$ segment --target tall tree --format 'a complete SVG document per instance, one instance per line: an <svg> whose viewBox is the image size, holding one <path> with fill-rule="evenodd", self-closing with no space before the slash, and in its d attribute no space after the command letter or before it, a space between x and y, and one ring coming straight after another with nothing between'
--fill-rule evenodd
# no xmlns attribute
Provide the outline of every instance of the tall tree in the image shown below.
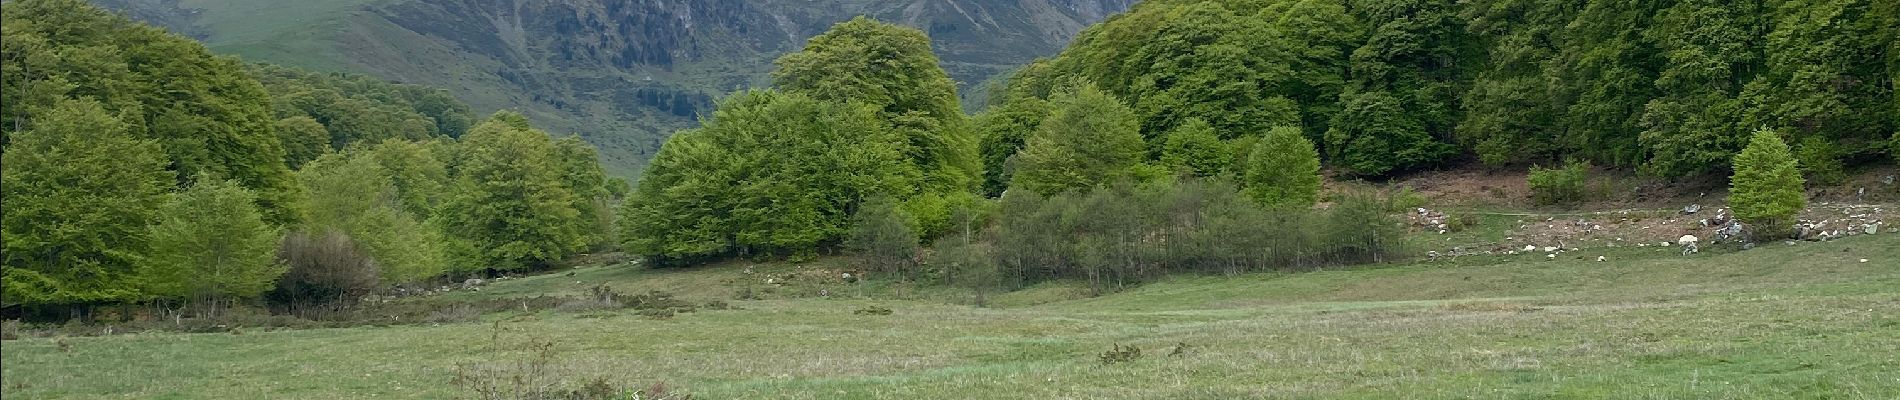
<svg viewBox="0 0 1900 400"><path fill-rule="evenodd" d="M1078 188L1088 188L1136 178L1146 155L1137 120L1131 110L1113 97L1085 83L1051 100L1052 111L1026 143L1018 157L1019 164L1011 185L1047 195Z"/></svg>
<svg viewBox="0 0 1900 400"><path fill-rule="evenodd" d="M1336 114L1330 128L1325 135L1326 147L1332 164L1347 173L1365 176L1375 176L1424 166L1442 159L1455 150L1449 146L1437 141L1422 125L1404 110L1401 100L1385 92L1364 92L1345 95L1343 109Z"/></svg>
<svg viewBox="0 0 1900 400"><path fill-rule="evenodd" d="M279 137L279 141L286 151L286 164L292 168L297 168L330 150L330 134L324 126L315 120L308 117L298 116L278 120L274 125L274 129Z"/></svg>
<svg viewBox="0 0 1900 400"><path fill-rule="evenodd" d="M501 270L544 268L585 247L588 239L584 229L591 221L583 221L576 207L578 198L567 186L560 174L564 170L556 158L554 142L544 133L531 127L524 116L503 110L474 127L463 137L457 166L456 195L442 210L451 232L473 247L463 262Z"/></svg>
<svg viewBox="0 0 1900 400"><path fill-rule="evenodd" d="M974 190L979 182L981 165L976 151L977 139L961 111L954 83L943 70L931 49L929 38L920 30L881 22L861 16L836 25L826 32L810 39L803 50L779 58L774 76L777 87L788 92L804 94L821 101L859 102L877 107L883 119L908 138L906 154L924 175L926 190L939 193Z"/></svg>
<svg viewBox="0 0 1900 400"><path fill-rule="evenodd" d="M983 190L988 196L1000 196L1009 185L1013 172L1011 161L1022 147L1026 137L1036 130L1049 113L1048 103L1040 98L1023 96L991 108L976 118L976 127L983 134L980 149L982 154L984 175Z"/></svg>
<svg viewBox="0 0 1900 400"><path fill-rule="evenodd" d="M256 206L253 193L231 181L216 180L201 174L188 189L175 194L160 208L158 221L151 227L151 254L139 272L148 296L205 302L256 298L275 286L276 281L287 269L275 257L282 230L265 222Z"/></svg>
<svg viewBox="0 0 1900 400"><path fill-rule="evenodd" d="M307 215L304 226L306 233L319 236L342 235L378 264L383 281L390 283L406 283L434 277L449 271L448 244L441 227L427 222L428 214L417 215L413 202L428 201L416 197L429 192L421 189L428 187L441 188L440 184L429 179L422 172L426 163L404 165L401 155L409 147L392 140L374 148L360 148L342 153L329 153L309 163L299 171L299 181L305 186Z"/></svg>
<svg viewBox="0 0 1900 400"><path fill-rule="evenodd" d="M5 96L0 114L10 119L0 130L9 134L33 124L35 109L50 109L61 98L91 98L109 113L121 116L129 133L158 142L178 176L193 176L202 173L236 180L258 194L258 203L272 223L287 223L295 219L295 190L279 139L274 133L268 93L233 59L216 56L196 41L133 22L77 0L23 0L6 3L0 24L8 27L0 54L0 96Z"/></svg>
<svg viewBox="0 0 1900 400"><path fill-rule="evenodd" d="M920 178L915 165L905 161L905 137L884 125L873 108L815 100L802 94L767 91L740 92L721 101L717 110L696 130L683 132L671 138L656 157L633 195L625 201L621 214L623 248L663 264L730 255L753 256L810 256L822 249L834 249L850 226L850 216L867 197L907 194Z"/></svg>
<svg viewBox="0 0 1900 400"><path fill-rule="evenodd" d="M564 186L575 195L574 209L579 213L582 233L589 247L607 246L612 227L613 212L607 207L610 195L607 186L607 178L599 162L596 150L577 136L570 136L554 142L553 157L558 166Z"/></svg>
<svg viewBox="0 0 1900 400"><path fill-rule="evenodd" d="M0 227L4 227L4 304L9 305L64 304L132 300L139 294L132 278L148 249L150 234L147 229L174 178L165 168L167 161L157 142L130 133L133 128L92 100L59 100L53 107L29 110L34 116L31 128L11 133L0 165L0 191L4 191L5 211L0 214Z"/></svg>

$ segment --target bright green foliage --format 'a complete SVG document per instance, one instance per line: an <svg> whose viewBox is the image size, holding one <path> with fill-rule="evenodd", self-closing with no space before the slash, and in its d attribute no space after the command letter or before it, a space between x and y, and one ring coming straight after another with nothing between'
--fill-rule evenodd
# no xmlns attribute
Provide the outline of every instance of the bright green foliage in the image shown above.
<svg viewBox="0 0 1900 400"><path fill-rule="evenodd" d="M1367 92L1345 95L1344 108L1334 118L1331 129L1326 132L1325 139L1331 162L1343 172L1355 175L1376 176L1391 172L1421 167L1441 159L1454 151L1450 146L1439 142L1422 128L1419 123L1406 113L1398 99L1384 92Z"/></svg>
<svg viewBox="0 0 1900 400"><path fill-rule="evenodd" d="M1160 157L1161 163L1177 173L1200 177L1214 176L1226 170L1230 164L1229 147L1221 141L1211 125L1197 119L1191 119L1187 122L1168 133L1164 140Z"/></svg>
<svg viewBox="0 0 1900 400"><path fill-rule="evenodd" d="M214 56L197 42L108 13L78 0L25 0L6 3L4 15L5 37L0 54L0 103L1 131L9 135L31 127L39 117L36 110L52 109L61 98L89 98L126 123L128 133L157 141L179 177L208 173L216 177L234 179L258 194L258 203L273 224L294 220L296 192L273 123L268 94L235 60Z"/></svg>
<svg viewBox="0 0 1900 400"><path fill-rule="evenodd" d="M452 182L445 159L453 142L447 141L416 142L401 140L389 140L367 148L364 154L353 154L352 157L368 157L374 160L382 175L387 177L403 210L421 220L426 220L432 217L449 196L448 190Z"/></svg>
<svg viewBox="0 0 1900 400"><path fill-rule="evenodd" d="M1534 202L1541 205L1570 204L1585 200L1588 178L1589 163L1577 161L1571 161L1561 168L1545 168L1534 166L1530 169L1527 179L1527 184Z"/></svg>
<svg viewBox="0 0 1900 400"><path fill-rule="evenodd" d="M458 176L453 190L456 194L441 211L451 233L472 247L473 252L463 255L462 263L503 270L546 267L584 248L588 244L590 227L595 221L583 219L578 209L581 198L571 190L561 174L566 171L557 155L555 143L544 133L529 126L525 117L509 112L499 112L463 135L459 157L455 166Z"/></svg>
<svg viewBox="0 0 1900 400"><path fill-rule="evenodd" d="M853 224L844 241L845 248L860 257L864 267L868 270L895 275L908 279L915 277L914 261L920 251L918 239L911 216L888 199L878 198L866 201L852 217Z"/></svg>
<svg viewBox="0 0 1900 400"><path fill-rule="evenodd" d="M1254 146L1241 177L1242 189L1248 197L1260 204L1272 207L1289 207L1302 208L1309 207L1316 203L1321 183L1318 154L1312 143L1305 138L1296 127L1279 127L1270 130L1262 140Z"/></svg>
<svg viewBox="0 0 1900 400"><path fill-rule="evenodd" d="M810 39L802 51L789 54L777 60L778 69L773 74L777 87L784 91L803 94L822 101L857 102L877 107L883 119L908 138L906 154L924 175L925 192L970 191L979 183L981 165L976 150L977 141L960 108L955 84L941 68L926 35L916 29L880 22L861 16L834 26L825 33Z"/></svg>
<svg viewBox="0 0 1900 400"><path fill-rule="evenodd" d="M1736 217L1749 225L1761 240L1786 236L1792 229L1794 218L1807 205L1799 167L1791 151L1776 132L1769 130L1759 130L1753 136L1748 145L1734 160L1729 203L1734 210Z"/></svg>
<svg viewBox="0 0 1900 400"><path fill-rule="evenodd" d="M1255 17L1254 10L1228 8L1216 2L1196 2L1185 5L1145 4L1080 33L1071 48L1054 62L1063 75L1082 77L1099 84L1102 89L1129 102L1137 116L1144 137L1156 139L1191 118L1200 118L1224 133L1260 132L1277 125L1298 125L1301 111L1291 96L1302 95L1296 90L1280 90L1284 85L1306 87L1292 64L1306 62L1305 54L1289 54L1296 49L1310 49L1314 53L1326 52L1324 43L1293 43L1293 38L1281 35L1278 24L1307 25L1307 20L1326 19L1329 15L1282 14L1267 12ZM1327 28L1317 34L1337 32Z"/></svg>
<svg viewBox="0 0 1900 400"><path fill-rule="evenodd" d="M991 108L976 118L975 126L982 135L980 147L984 170L983 192L989 196L999 196L1009 185L1013 172L1012 159L1022 147L1026 138L1034 132L1049 114L1048 103L1040 98L1024 96Z"/></svg>
<svg viewBox="0 0 1900 400"><path fill-rule="evenodd" d="M214 301L256 298L273 287L287 269L276 257L277 246L282 235L280 229L265 222L255 204L254 194L234 182L216 180L201 174L194 185L174 195L160 208L158 221L151 227L151 254L139 270L147 296L198 301Z"/></svg>
<svg viewBox="0 0 1900 400"><path fill-rule="evenodd" d="M99 103L88 100L60 100L51 108L29 109L35 115L31 128L11 133L0 171L0 198L4 198L4 212L0 214L4 237L4 302L5 306L79 303L133 300L139 292L132 280L135 269L143 260L149 237L147 229L173 180L163 153L154 141L137 137L126 123L104 110Z"/></svg>
<svg viewBox="0 0 1900 400"><path fill-rule="evenodd" d="M415 183L408 187L396 183L396 176L415 182L414 170L394 170L378 162L389 160L408 146L395 142L387 142L371 150L328 154L313 161L299 171L299 181L305 185L307 218L304 230L322 235L338 232L349 237L380 265L383 281L390 283L412 282L441 275L449 270L449 247L441 228L425 222L426 216L416 214L407 200L413 194L433 194L416 189ZM427 182L438 187L441 183Z"/></svg>
<svg viewBox="0 0 1900 400"><path fill-rule="evenodd" d="M874 109L816 100L802 94L767 91L740 92L724 100L701 128L677 134L661 149L635 191L625 202L621 214L623 249L662 263L731 255L753 256L810 255L838 243L849 229L851 212L867 197L903 195L912 191L919 174L915 165L905 161L906 138L883 124Z"/></svg>
<svg viewBox="0 0 1900 400"><path fill-rule="evenodd" d="M577 136L570 136L555 142L554 158L559 167L564 186L576 196L575 207L584 226L583 231L588 247L599 248L612 243L609 236L613 229L613 214L609 206L611 194L607 186L607 178L599 162L596 150Z"/></svg>
<svg viewBox="0 0 1900 400"><path fill-rule="evenodd" d="M1128 108L1111 96L1086 84L1051 100L1051 113L1027 139L1024 147L1017 156L1017 169L1010 185L1044 194L1055 194L1072 189L1087 188L1135 179L1137 168L1146 158L1137 120Z"/></svg>
<svg viewBox="0 0 1900 400"><path fill-rule="evenodd" d="M330 150L330 134L323 125L308 117L298 116L278 120L274 125L274 129L286 153L285 163L292 168L296 168L314 159Z"/></svg>

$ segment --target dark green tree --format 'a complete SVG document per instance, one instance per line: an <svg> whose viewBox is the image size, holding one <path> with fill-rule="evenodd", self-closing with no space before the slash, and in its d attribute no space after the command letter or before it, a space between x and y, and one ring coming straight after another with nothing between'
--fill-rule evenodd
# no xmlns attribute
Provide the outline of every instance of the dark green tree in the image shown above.
<svg viewBox="0 0 1900 400"><path fill-rule="evenodd" d="M274 133L268 93L233 59L216 56L196 41L137 23L76 0L24 0L6 3L0 26L6 26L4 42L0 42L0 94L0 114L9 119L0 130L9 135L34 125L34 110L52 109L63 98L89 98L127 124L127 132L158 142L177 176L188 177L204 173L235 180L257 193L259 205L270 222L281 224L294 221L296 192L278 135Z"/></svg>
<svg viewBox="0 0 1900 400"><path fill-rule="evenodd" d="M1448 145L1439 142L1405 111L1398 99L1385 92L1365 92L1346 95L1343 108L1336 116L1325 136L1331 164L1346 173L1364 176L1375 176L1424 166L1438 161L1455 150Z"/></svg>
<svg viewBox="0 0 1900 400"><path fill-rule="evenodd" d="M912 225L914 219L887 198L875 198L865 202L852 217L853 225L845 238L844 247L860 257L862 266L870 270L895 275L905 279L915 279L916 268L915 261L920 251L918 235Z"/></svg>

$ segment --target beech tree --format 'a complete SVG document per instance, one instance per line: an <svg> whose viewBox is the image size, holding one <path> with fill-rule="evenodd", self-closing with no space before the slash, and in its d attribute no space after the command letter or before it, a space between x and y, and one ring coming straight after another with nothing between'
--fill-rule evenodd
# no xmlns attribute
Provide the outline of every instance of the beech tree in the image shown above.
<svg viewBox="0 0 1900 400"><path fill-rule="evenodd" d="M4 231L4 304L9 305L71 304L135 300L140 294L134 278L149 249L150 233L147 228L154 220L174 177L166 168L167 160L156 141L136 137L131 126L93 100L61 100L49 108L35 109L31 128L11 133L0 167L0 188L6 201L0 224Z"/></svg>
<svg viewBox="0 0 1900 400"><path fill-rule="evenodd" d="M188 189L175 194L160 208L158 221L151 227L151 255L141 267L141 279L149 296L215 303L220 301L256 298L273 287L286 268L275 256L282 230L264 221L251 192L232 181L214 179L207 175L199 175Z"/></svg>

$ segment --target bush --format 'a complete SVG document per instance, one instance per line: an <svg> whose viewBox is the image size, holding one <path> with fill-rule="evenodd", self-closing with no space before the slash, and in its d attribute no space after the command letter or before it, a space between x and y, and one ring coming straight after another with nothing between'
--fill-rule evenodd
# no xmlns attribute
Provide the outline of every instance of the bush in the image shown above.
<svg viewBox="0 0 1900 400"><path fill-rule="evenodd" d="M1227 182L1188 180L1179 183L1141 187L1120 186L1048 197L1011 191L1002 200L989 254L997 268L998 284L1024 285L1052 279L1087 279L1096 293L1170 273L1210 273L1235 274L1249 271L1294 269L1385 260L1402 252L1399 226L1386 209L1390 203L1372 196L1345 196L1329 210L1269 208L1254 203Z"/></svg>
<svg viewBox="0 0 1900 400"><path fill-rule="evenodd" d="M1140 348L1133 346L1129 346L1125 347L1115 344L1112 349L1100 355L1099 358L1102 364L1107 365L1137 361L1142 355Z"/></svg>
<svg viewBox="0 0 1900 400"><path fill-rule="evenodd" d="M337 232L318 234L297 232L286 236L278 249L278 258L288 266L288 271L278 283L276 289L267 296L277 303L297 308L316 306L339 306L352 304L359 298L372 292L378 288L380 268L362 247L345 234Z"/></svg>
<svg viewBox="0 0 1900 400"><path fill-rule="evenodd" d="M914 275L913 261L919 250L918 237L911 225L911 218L887 199L880 198L867 201L853 217L853 225L846 239L845 246L847 250L860 256L863 269L895 274L907 279Z"/></svg>
<svg viewBox="0 0 1900 400"><path fill-rule="evenodd" d="M1784 237L1791 234L1795 216L1806 206L1803 184L1798 165L1789 148L1776 132L1768 130L1756 131L1745 149L1734 158L1729 202L1737 218L1746 223L1762 238Z"/></svg>
<svg viewBox="0 0 1900 400"><path fill-rule="evenodd" d="M1530 171L1527 181L1534 203L1541 205L1573 204L1586 200L1586 189L1589 177L1588 175L1589 165L1583 162L1571 161L1561 168L1549 169L1533 166Z"/></svg>

